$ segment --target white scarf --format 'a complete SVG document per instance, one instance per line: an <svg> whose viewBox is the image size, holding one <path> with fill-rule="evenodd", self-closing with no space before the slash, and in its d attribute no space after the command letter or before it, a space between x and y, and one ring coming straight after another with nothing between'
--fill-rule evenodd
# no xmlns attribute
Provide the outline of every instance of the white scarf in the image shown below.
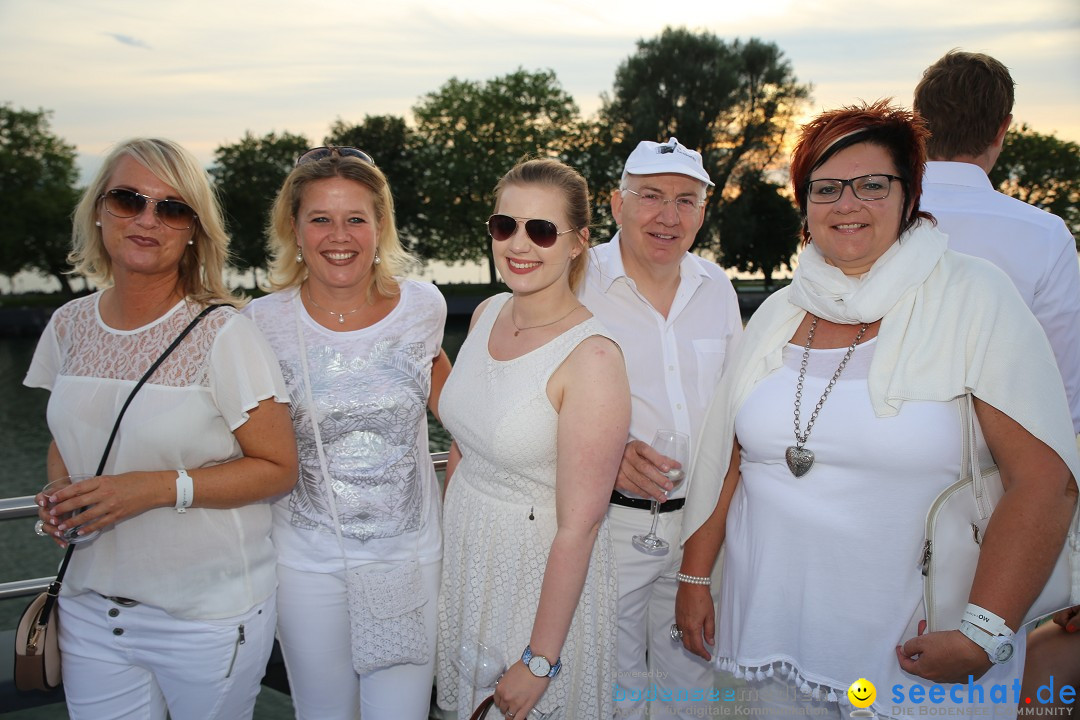
<svg viewBox="0 0 1080 720"><path fill-rule="evenodd" d="M840 269L828 263L817 247L811 244L802 252L790 287L789 302L821 318L840 324L872 323L882 318L904 294L922 285L947 248L947 237L922 220L890 246L875 262L867 273L857 277L844 274Z"/></svg>

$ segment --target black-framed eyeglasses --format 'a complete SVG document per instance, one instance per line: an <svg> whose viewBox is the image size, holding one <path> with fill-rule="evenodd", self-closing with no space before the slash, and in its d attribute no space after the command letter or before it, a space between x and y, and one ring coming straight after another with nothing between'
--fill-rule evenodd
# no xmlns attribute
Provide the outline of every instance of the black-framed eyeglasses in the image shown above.
<svg viewBox="0 0 1080 720"><path fill-rule="evenodd" d="M357 158L372 165L376 164L373 158L367 153L357 148L349 146L322 146L307 150L297 158L295 165L298 166L307 162L316 161L335 155L346 157L352 157Z"/></svg>
<svg viewBox="0 0 1080 720"><path fill-rule="evenodd" d="M840 198L845 187L850 187L855 197L860 200L869 201L885 199L889 196L892 182L897 181L903 182L904 178L888 174L871 174L848 179L821 178L812 180L808 183L808 201L817 204L828 204L837 202Z"/></svg>
<svg viewBox="0 0 1080 720"><path fill-rule="evenodd" d="M548 248L552 246L560 235L567 234L575 231L575 228L559 231L555 223L544 219L526 218L517 218L503 214L492 214L486 223L489 234L495 241L506 241L516 233L519 223L524 224L527 236L533 243L542 248Z"/></svg>
<svg viewBox="0 0 1080 720"><path fill-rule="evenodd" d="M641 207L650 210L662 210L668 203L674 203L676 210L683 215L694 215L705 201L696 197L682 196L672 199L665 199L660 194L651 191L639 192L623 186L622 191L630 193L638 197Z"/></svg>
<svg viewBox="0 0 1080 720"><path fill-rule="evenodd" d="M198 216L194 209L186 203L178 200L152 198L129 189L115 188L104 192L98 199L104 201L104 208L111 215L118 218L130 218L141 214L148 203L153 203L156 216L164 225L177 230L185 230L191 228Z"/></svg>

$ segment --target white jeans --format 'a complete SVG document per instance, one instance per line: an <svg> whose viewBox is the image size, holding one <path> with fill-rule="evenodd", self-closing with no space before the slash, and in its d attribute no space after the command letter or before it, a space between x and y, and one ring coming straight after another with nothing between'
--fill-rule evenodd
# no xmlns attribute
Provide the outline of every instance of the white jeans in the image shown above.
<svg viewBox="0 0 1080 720"><path fill-rule="evenodd" d="M350 626L343 570L335 573L309 573L278 565L278 633L288 674L297 720L353 720L362 716L363 720L426 720L429 714L434 671L434 654L437 632L437 601L442 562L421 565L421 575L428 600L423 610L431 656L425 664L401 664L359 675L353 670ZM390 564L372 564L390 569Z"/></svg>
<svg viewBox="0 0 1080 720"><path fill-rule="evenodd" d="M682 643L671 640L671 626L674 622L675 597L678 586L676 575L681 565L682 553L679 543L683 510L660 514L656 533L672 545L667 555L651 556L638 551L631 542L634 535L647 533L652 522L649 511L611 505L608 512L608 525L614 546L618 568L618 670L613 694L617 718L643 719L647 715L654 719L678 716L687 710L707 707L709 703L665 698L686 698L696 689L703 689L705 698L714 682L714 671L711 664L685 650ZM713 583L714 602L719 590Z"/></svg>
<svg viewBox="0 0 1080 720"><path fill-rule="evenodd" d="M251 718L274 638L275 600L273 596L242 615L222 620L206 621L179 619L154 606L139 604L127 608L91 592L60 599L59 640L62 653L62 672L69 714L72 720L165 720L167 711L172 720L240 720Z"/></svg>

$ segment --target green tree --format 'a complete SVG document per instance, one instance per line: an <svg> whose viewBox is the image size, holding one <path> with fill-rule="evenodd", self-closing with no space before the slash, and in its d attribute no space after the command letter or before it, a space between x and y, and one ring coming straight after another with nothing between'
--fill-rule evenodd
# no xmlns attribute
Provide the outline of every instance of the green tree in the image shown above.
<svg viewBox="0 0 1080 720"><path fill-rule="evenodd" d="M810 96L811 86L799 83L790 64L776 45L756 39L727 43L712 34L668 27L656 39L639 41L637 52L618 66L612 97L605 97L600 113L603 124L611 128L614 141L612 149L618 158L625 158L640 140L665 141L670 135L702 153L704 165L716 185L712 206L698 237L703 245L715 248L723 205L732 193L725 192L732 177L737 185L741 172L757 175L773 162L782 149L786 135L794 126L796 117Z"/></svg>
<svg viewBox="0 0 1080 720"><path fill-rule="evenodd" d="M798 247L801 218L792 200L784 195L782 187L766 180L759 174L744 173L740 179L737 196L722 206L719 214L723 253L722 264L744 272L761 272L764 276L765 289L772 287L772 273L785 266L790 269L792 256Z"/></svg>
<svg viewBox="0 0 1080 720"><path fill-rule="evenodd" d="M426 219L422 217L421 166L417 158L419 143L417 133L407 125L404 118L390 115L366 116L361 124L349 124L340 119L335 121L323 143L327 145L350 146L361 149L369 154L387 177L394 197L396 224L403 243L422 258L429 258L430 249L426 244Z"/></svg>
<svg viewBox="0 0 1080 720"><path fill-rule="evenodd" d="M1002 151L990 175L991 182L1002 192L1062 217L1075 237L1080 249L1080 147L1074 142L1061 140L1054 136L1038 133L1025 124L1007 131Z"/></svg>
<svg viewBox="0 0 1080 720"><path fill-rule="evenodd" d="M209 169L221 198L231 239L230 246L232 264L239 270L252 272L253 280L257 282L257 268L266 268L268 257L266 229L273 200L299 155L311 146L305 137L285 132L279 135L273 132L257 138L248 131L238 143L219 146L215 151L215 164Z"/></svg>
<svg viewBox="0 0 1080 720"><path fill-rule="evenodd" d="M62 292L73 294L66 260L71 236L70 216L78 200L75 147L65 142L50 130L50 111L16 109L6 102L0 106L0 274L11 276L23 269L35 268L58 279Z"/></svg>
<svg viewBox="0 0 1080 720"><path fill-rule="evenodd" d="M451 261L477 260L487 256L491 281L496 282L495 265L490 255L490 244L482 225L492 210L492 191L499 178L525 156L560 156L579 121L579 111L571 96L562 89L553 71L529 72L521 69L485 82L451 79L438 90L423 97L413 110L421 148L416 158L423 170L419 185L422 190L422 216L426 223L422 245L428 256Z"/></svg>
<svg viewBox="0 0 1080 720"><path fill-rule="evenodd" d="M610 211L611 194L618 186L625 159L611 150L615 144L611 126L602 121L598 115L580 122L569 135L569 143L563 153L563 160L583 174L589 185L592 207L593 241L604 241L615 232L615 223Z"/></svg>

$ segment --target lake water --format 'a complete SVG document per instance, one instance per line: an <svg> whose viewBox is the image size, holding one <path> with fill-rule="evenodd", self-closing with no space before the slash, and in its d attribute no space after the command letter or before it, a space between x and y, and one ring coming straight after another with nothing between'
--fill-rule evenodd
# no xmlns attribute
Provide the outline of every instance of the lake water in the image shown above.
<svg viewBox="0 0 1080 720"><path fill-rule="evenodd" d="M47 391L25 388L22 382L36 346L36 339L0 338L0 469L0 497L10 497L34 494L39 490L45 476L45 459L50 437L45 420ZM33 534L34 518L0 521L0 582L49 576L55 573L63 552L53 544ZM292 717L291 701L284 695L263 687L255 715L256 720L284 720ZM0 599L0 628L12 629L30 598ZM451 358L455 357L467 331L467 320L451 319L448 324L443 345ZM6 715L13 720L55 720L68 717L62 705L55 705ZM429 446L432 452L448 450L450 442L449 434L429 414Z"/></svg>

